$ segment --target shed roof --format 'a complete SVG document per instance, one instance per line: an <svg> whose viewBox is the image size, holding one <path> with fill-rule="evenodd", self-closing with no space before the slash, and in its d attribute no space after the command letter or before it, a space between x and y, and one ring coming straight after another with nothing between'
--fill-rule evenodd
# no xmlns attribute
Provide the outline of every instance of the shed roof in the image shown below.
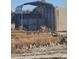
<svg viewBox="0 0 79 59"><path fill-rule="evenodd" d="M27 4L38 6L53 6L53 5L48 3L39 1L34 1L36 2L25 3L22 5L29 5Z"/></svg>

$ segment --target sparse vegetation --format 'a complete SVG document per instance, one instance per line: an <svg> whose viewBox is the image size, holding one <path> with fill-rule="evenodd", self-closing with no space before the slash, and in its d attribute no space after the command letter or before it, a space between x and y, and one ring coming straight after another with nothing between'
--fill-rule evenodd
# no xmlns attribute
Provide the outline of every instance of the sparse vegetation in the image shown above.
<svg viewBox="0 0 79 59"><path fill-rule="evenodd" d="M12 45L11 43L12 47L12 53L22 53L28 50L31 51L29 49L33 48L37 47L36 48L44 46L56 46L60 44L66 43L66 39L63 38L65 37L60 36L56 35L58 36L54 36L53 33L49 32L32 32L18 31L20 30L16 31L18 30L13 30L11 34L12 40Z"/></svg>

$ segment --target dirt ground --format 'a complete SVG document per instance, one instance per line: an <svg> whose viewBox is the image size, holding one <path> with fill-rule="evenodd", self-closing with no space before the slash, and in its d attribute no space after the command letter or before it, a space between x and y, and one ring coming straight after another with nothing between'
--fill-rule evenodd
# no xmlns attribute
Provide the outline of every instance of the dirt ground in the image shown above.
<svg viewBox="0 0 79 59"><path fill-rule="evenodd" d="M11 36L12 40L11 38L11 47L12 59L66 59L67 55L67 37L65 37L61 35L62 36L58 35L53 34L55 33L47 32L42 32L44 33L40 32L32 32L18 31L12 31Z"/></svg>

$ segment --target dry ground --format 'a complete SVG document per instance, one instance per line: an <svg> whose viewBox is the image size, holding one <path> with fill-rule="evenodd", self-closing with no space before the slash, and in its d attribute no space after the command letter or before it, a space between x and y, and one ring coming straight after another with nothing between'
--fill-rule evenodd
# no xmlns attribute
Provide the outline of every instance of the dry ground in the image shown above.
<svg viewBox="0 0 79 59"><path fill-rule="evenodd" d="M65 37L61 36L53 35L53 33L49 32L29 32L14 30L12 30L11 37L11 44L12 50L11 48L13 54L14 53L22 53L26 51L26 52L30 51L30 49L41 47L43 46L43 47L47 46L45 47L50 46L54 46L52 47L57 46L61 44L66 44L67 42L66 43L67 40L63 38Z"/></svg>

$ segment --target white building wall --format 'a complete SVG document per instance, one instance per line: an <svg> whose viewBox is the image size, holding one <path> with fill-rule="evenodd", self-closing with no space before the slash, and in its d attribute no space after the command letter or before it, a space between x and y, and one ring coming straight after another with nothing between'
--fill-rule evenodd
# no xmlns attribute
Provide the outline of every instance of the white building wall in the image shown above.
<svg viewBox="0 0 79 59"><path fill-rule="evenodd" d="M67 9L62 7L58 7L55 9L55 13L56 25L56 31L67 31Z"/></svg>

